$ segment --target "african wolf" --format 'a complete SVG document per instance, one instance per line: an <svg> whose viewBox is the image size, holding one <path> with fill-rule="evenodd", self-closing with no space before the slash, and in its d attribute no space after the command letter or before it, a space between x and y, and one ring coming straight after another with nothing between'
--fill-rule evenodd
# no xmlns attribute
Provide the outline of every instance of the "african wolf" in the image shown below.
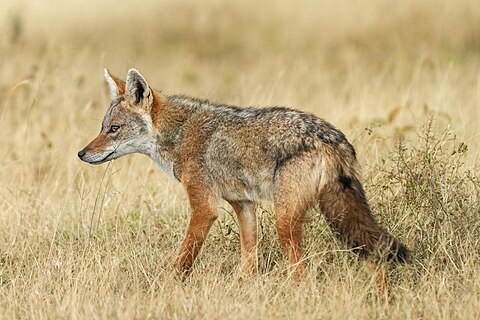
<svg viewBox="0 0 480 320"><path fill-rule="evenodd" d="M104 70L112 102L103 120L100 134L77 154L81 160L93 164L100 164L131 153L146 154L166 173L181 182L187 192L192 211L189 226L173 271L174 276L182 277L187 274L217 216L217 202L223 198L233 207L239 222L241 246L241 271L254 275L257 271L256 251L257 241L256 204L262 200L273 202L278 233L282 247L293 268L293 278L299 280L305 277L306 270L301 251L303 216L308 209L321 209L335 235L362 258L376 267L377 285L381 292L386 292L385 262L408 262L410 258L408 248L375 222L358 175L355 150L343 133L327 122L311 114L283 107L245 108L215 103L181 95L166 95L149 87L144 77L136 69L130 69L125 82Z"/></svg>

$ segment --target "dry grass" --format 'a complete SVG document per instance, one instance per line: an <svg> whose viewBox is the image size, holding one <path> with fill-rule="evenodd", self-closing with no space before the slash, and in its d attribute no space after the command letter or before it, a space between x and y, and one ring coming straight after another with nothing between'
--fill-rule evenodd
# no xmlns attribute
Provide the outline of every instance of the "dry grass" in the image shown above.
<svg viewBox="0 0 480 320"><path fill-rule="evenodd" d="M134 318L287 319L331 318L382 319L476 319L480 317L480 244L478 159L480 102L480 4L476 1L306 1L204 1L195 4L185 1L145 1L131 6L114 1L21 1L3 0L0 15L0 182L0 308L3 319L32 318L130 319ZM228 205L215 225L189 279L181 285L167 278L188 220L188 205L181 187L158 171L147 158L135 155L98 167L87 166L76 158L76 152L97 134L107 103L101 70L106 66L122 77L132 65L141 70L153 86L167 92L180 92L235 104L288 105L315 113L340 127L356 146L363 169L367 193L381 223L413 248L416 259L412 266L399 268L393 275L395 300L390 306L376 301L372 280L349 251L345 251L333 239L320 214L312 212L305 243L310 274L307 282L297 286L290 285L286 261L281 253L268 205L261 210L261 276L251 280L238 277L239 247L238 228Z"/></svg>

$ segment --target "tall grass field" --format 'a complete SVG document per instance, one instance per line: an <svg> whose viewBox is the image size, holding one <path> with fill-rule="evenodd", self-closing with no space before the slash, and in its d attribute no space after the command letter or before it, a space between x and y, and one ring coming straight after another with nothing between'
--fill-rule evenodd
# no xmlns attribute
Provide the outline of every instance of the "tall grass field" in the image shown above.
<svg viewBox="0 0 480 320"><path fill-rule="evenodd" d="M454 0L224 1L121 1L1 0L0 21L0 319L480 319L480 311L480 41L480 2L476 0ZM259 228L259 276L250 279L239 274L240 248L239 229L232 207L222 202L220 212L189 278L182 283L171 279L170 273L189 219L189 204L181 185L165 175L144 155L132 155L95 167L79 161L76 153L97 135L109 100L103 77L103 68L124 79L129 68L136 67L153 87L165 93L179 93L242 106L287 106L313 113L340 128L356 148L369 201L379 222L411 248L414 263L391 270L392 302L377 299L374 278L354 254L336 241L319 211L308 212L304 246L309 273L306 281L296 285L291 282L289 265L280 248L271 205L265 202L257 209Z"/></svg>

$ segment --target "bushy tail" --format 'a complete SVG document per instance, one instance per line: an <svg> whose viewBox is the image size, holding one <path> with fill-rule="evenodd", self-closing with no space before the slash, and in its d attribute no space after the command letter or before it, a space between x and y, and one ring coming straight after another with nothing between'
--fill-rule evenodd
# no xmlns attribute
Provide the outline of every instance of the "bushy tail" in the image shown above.
<svg viewBox="0 0 480 320"><path fill-rule="evenodd" d="M362 185L358 180L355 168L345 167L345 165L339 167L341 162L336 162L329 168L324 168L328 171L325 176L320 189L319 200L320 208L325 215L327 220L337 237L348 246L358 253L360 257L376 263L384 262L388 261L402 263L409 263L411 259L410 253L407 247L376 222L372 214L366 198Z"/></svg>

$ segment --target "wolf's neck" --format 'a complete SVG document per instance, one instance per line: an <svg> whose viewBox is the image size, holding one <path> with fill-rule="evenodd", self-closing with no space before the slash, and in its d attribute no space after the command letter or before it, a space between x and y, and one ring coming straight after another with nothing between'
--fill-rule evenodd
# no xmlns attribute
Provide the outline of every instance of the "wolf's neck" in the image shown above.
<svg viewBox="0 0 480 320"><path fill-rule="evenodd" d="M178 179L175 175L174 173L173 166L174 166L173 161L169 158L167 154L164 154L160 152L157 152L152 155L150 155L150 157L160 169L168 175L173 178Z"/></svg>
<svg viewBox="0 0 480 320"><path fill-rule="evenodd" d="M181 145L185 128L188 126L189 120L199 112L205 111L202 105L202 101L198 101L193 98L189 98L182 96L168 96L163 97L162 104L157 107L152 117L153 127L155 131L155 136L153 140L154 147L148 155L159 167L163 171L175 178L180 179L176 177L174 168L178 159L178 151Z"/></svg>
<svg viewBox="0 0 480 320"><path fill-rule="evenodd" d="M160 169L172 177L178 179L174 173L174 167L178 157L177 158L178 149L181 143L183 127L187 118L185 115L180 116L176 110L172 110L172 112L167 112L170 110L163 110L161 120L154 125L155 132L152 141L152 147L148 155L157 165Z"/></svg>

